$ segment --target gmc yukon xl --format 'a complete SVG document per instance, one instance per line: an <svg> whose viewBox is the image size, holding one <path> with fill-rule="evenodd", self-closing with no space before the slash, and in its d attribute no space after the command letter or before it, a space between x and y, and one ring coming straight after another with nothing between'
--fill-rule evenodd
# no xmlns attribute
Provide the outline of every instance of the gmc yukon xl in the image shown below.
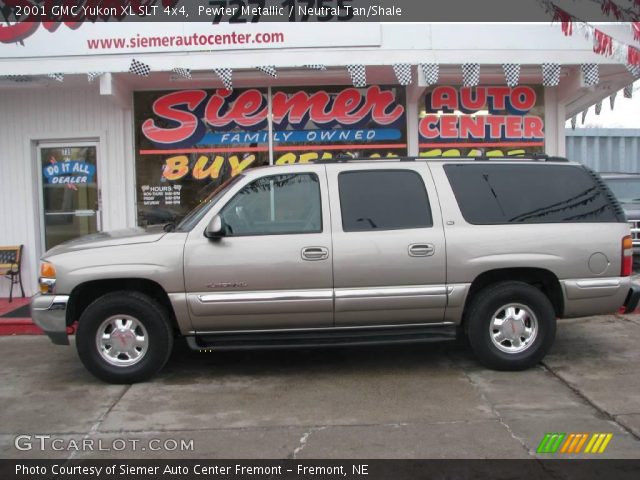
<svg viewBox="0 0 640 480"><path fill-rule="evenodd" d="M76 344L79 357L89 371L107 382L126 383L142 381L158 373L169 357L175 337L183 336L193 349L238 349L436 341L465 336L479 361L490 369L523 370L539 362L554 342L556 319L634 310L640 291L631 281L632 245L629 226L617 201L599 177L581 165L563 159L542 157L530 159L411 159L364 161L339 161L258 168L242 173L222 185L176 226L99 233L62 244L45 253L41 261L40 292L32 301L32 317L56 344L69 344L67 328L77 321Z"/></svg>

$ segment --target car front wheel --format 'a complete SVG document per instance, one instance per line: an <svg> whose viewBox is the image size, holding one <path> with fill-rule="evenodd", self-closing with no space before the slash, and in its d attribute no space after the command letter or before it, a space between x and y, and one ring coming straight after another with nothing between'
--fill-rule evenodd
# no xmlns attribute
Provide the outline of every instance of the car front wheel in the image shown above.
<svg viewBox="0 0 640 480"><path fill-rule="evenodd" d="M168 359L173 345L173 335L166 310L154 300L146 295L136 292L121 291L107 294L97 299L86 308L79 319L76 337L76 345L79 356L86 368L95 376L109 383L135 383L149 379L163 367Z"/></svg>

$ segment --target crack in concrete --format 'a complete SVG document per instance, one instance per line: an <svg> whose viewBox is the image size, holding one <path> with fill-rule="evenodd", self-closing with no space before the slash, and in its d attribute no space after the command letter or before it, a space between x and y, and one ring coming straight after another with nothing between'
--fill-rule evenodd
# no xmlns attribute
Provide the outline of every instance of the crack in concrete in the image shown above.
<svg viewBox="0 0 640 480"><path fill-rule="evenodd" d="M98 432L100 426L103 422L106 417L113 409L129 390L133 385L127 385L123 390L120 395L118 395L111 405L104 411L94 423L86 434L83 436L82 441L84 443L86 439ZM67 458L67 462L71 460L78 454L79 450L73 450Z"/></svg>
<svg viewBox="0 0 640 480"><path fill-rule="evenodd" d="M542 367L557 379L583 401L597 411L603 418L616 424L619 428L627 433L637 440L640 440L640 436L635 433L617 420L615 415L610 413L593 401L577 387L564 378L549 365L544 361L540 361Z"/></svg>
<svg viewBox="0 0 640 480"><path fill-rule="evenodd" d="M483 401L490 407L491 411L498 421L507 431L512 438L519 443L529 456L536 458L532 451L529 448L523 438L517 436L506 422L495 406L486 396L479 385L476 383L466 371L462 370L462 373L467 380L478 393Z"/></svg>
<svg viewBox="0 0 640 480"><path fill-rule="evenodd" d="M299 444L288 458L291 459L297 459L297 456L306 446L309 438L313 432L322 430L326 428L326 426L319 427L312 427L307 431L303 434L299 441Z"/></svg>

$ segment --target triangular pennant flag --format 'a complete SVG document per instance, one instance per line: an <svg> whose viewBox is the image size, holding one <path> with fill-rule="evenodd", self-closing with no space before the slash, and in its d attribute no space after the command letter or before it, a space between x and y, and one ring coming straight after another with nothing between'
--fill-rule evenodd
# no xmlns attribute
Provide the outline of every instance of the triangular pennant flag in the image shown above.
<svg viewBox="0 0 640 480"><path fill-rule="evenodd" d="M186 79L192 79L191 69L185 68L177 67L172 69L173 72L181 77L185 78Z"/></svg>
<svg viewBox="0 0 640 480"><path fill-rule="evenodd" d="M610 108L613 112L616 96L617 96L617 92L614 92L610 95L609 100L610 104Z"/></svg>
<svg viewBox="0 0 640 480"><path fill-rule="evenodd" d="M600 115L602 108L602 99L595 104L595 113L596 115Z"/></svg>
<svg viewBox="0 0 640 480"><path fill-rule="evenodd" d="M133 59L129 68L129 72L139 76L143 76L145 77L149 75L151 71L150 67L147 65L134 59Z"/></svg>
<svg viewBox="0 0 640 480"><path fill-rule="evenodd" d="M277 71L275 67L276 66L257 66L256 68L262 72L274 78L277 78Z"/></svg>
<svg viewBox="0 0 640 480"><path fill-rule="evenodd" d="M51 73L47 75L48 77L49 78L59 82L63 82L64 80L64 74L60 73Z"/></svg>
<svg viewBox="0 0 640 480"><path fill-rule="evenodd" d="M640 78L640 65L635 65L627 64L625 65L627 69L630 72L634 78Z"/></svg>
<svg viewBox="0 0 640 480"><path fill-rule="evenodd" d="M503 64L502 66L505 76L506 84L510 87L516 87L519 83L520 72L521 68L520 64L507 63L509 64Z"/></svg>
<svg viewBox="0 0 640 480"><path fill-rule="evenodd" d="M423 74L425 85L428 86L434 85L438 82L439 76L439 65L435 63L430 63L426 64L419 64Z"/></svg>
<svg viewBox="0 0 640 480"><path fill-rule="evenodd" d="M632 98L633 94L633 84L631 84L624 87L623 92L623 94L624 98L628 98L628 99Z"/></svg>
<svg viewBox="0 0 640 480"><path fill-rule="evenodd" d="M590 63L592 64L582 64L581 69L583 77L584 85L589 86L596 86L599 82L599 73L598 64Z"/></svg>
<svg viewBox="0 0 640 480"><path fill-rule="evenodd" d="M325 70L328 68L325 65L321 64L308 64L303 66L307 67L306 68L324 71Z"/></svg>
<svg viewBox="0 0 640 480"><path fill-rule="evenodd" d="M358 88L362 88L366 86L366 70L364 65L347 65L347 69L351 77L353 85Z"/></svg>
<svg viewBox="0 0 640 480"><path fill-rule="evenodd" d="M92 82L97 78L104 74L104 72L88 72L87 74L87 78L88 82Z"/></svg>
<svg viewBox="0 0 640 480"><path fill-rule="evenodd" d="M227 90L233 90L232 75L232 69L228 68L219 68L221 69L215 68L217 69L213 69L214 73L218 76L224 85Z"/></svg>
<svg viewBox="0 0 640 480"><path fill-rule="evenodd" d="M543 86L548 87L553 87L558 86L560 81L561 69L561 65L557 63L542 63L542 74Z"/></svg>
<svg viewBox="0 0 640 480"><path fill-rule="evenodd" d="M3 79L9 80L18 83L26 83L30 82L34 80L33 77L26 75L5 75L7 76L2 76Z"/></svg>
<svg viewBox="0 0 640 480"><path fill-rule="evenodd" d="M412 73L410 64L393 64L393 70L397 79L399 84L405 86L411 84L412 80Z"/></svg>
<svg viewBox="0 0 640 480"><path fill-rule="evenodd" d="M480 80L480 64L476 63L465 63L462 65L463 79L463 86L468 87L474 87L478 85Z"/></svg>
<svg viewBox="0 0 640 480"><path fill-rule="evenodd" d="M572 130L575 130L576 126L576 123L577 119L575 115L571 118L571 126Z"/></svg>
<svg viewBox="0 0 640 480"><path fill-rule="evenodd" d="M584 125L586 117L588 112L588 108L584 110L581 115L581 124Z"/></svg>

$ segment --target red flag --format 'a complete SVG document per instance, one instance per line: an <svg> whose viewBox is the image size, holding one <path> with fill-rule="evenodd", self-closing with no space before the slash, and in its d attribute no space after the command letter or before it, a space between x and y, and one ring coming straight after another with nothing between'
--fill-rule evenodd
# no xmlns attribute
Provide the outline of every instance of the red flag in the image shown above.
<svg viewBox="0 0 640 480"><path fill-rule="evenodd" d="M622 12L619 6L615 4L612 0L603 0L601 7L602 12L608 15L613 14L617 20L622 20L623 16Z"/></svg>
<svg viewBox="0 0 640 480"><path fill-rule="evenodd" d="M640 50L637 49L633 47L629 46L628 48L627 63L630 65L636 66L640 66Z"/></svg>
<svg viewBox="0 0 640 480"><path fill-rule="evenodd" d="M572 15L571 15L554 4L552 4L553 10L553 22L559 21L562 25L562 30L566 37L572 35L573 29L573 19Z"/></svg>
<svg viewBox="0 0 640 480"><path fill-rule="evenodd" d="M631 26L634 38L634 40L639 41L640 41L640 22L631 22Z"/></svg>
<svg viewBox="0 0 640 480"><path fill-rule="evenodd" d="M611 56L613 52L613 41L612 37L601 31L597 29L594 29L594 45L593 49L595 53L607 56Z"/></svg>

